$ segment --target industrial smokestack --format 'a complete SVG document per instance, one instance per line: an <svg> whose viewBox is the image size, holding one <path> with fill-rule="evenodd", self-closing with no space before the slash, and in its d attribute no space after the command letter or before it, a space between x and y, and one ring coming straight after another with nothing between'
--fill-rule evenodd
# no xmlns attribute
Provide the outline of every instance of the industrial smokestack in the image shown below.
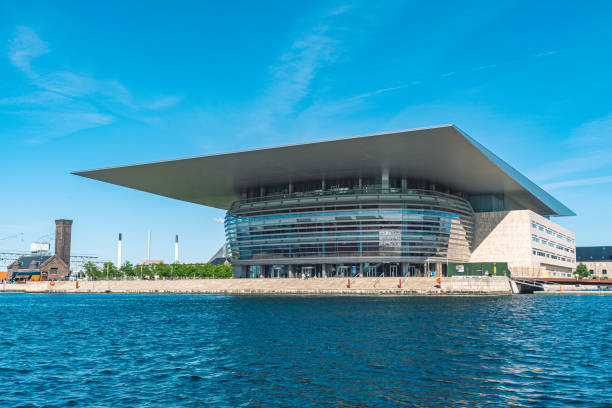
<svg viewBox="0 0 612 408"><path fill-rule="evenodd" d="M175 238L174 256L174 263L178 263L178 235L176 235Z"/></svg>
<svg viewBox="0 0 612 408"><path fill-rule="evenodd" d="M150 253L151 237L151 233L152 232L148 231L148 235L147 252L147 261L150 261Z"/></svg>
<svg viewBox="0 0 612 408"><path fill-rule="evenodd" d="M117 261L117 268L120 268L122 264L122 235L123 234L119 233L118 238Z"/></svg>
<svg viewBox="0 0 612 408"><path fill-rule="evenodd" d="M71 220L61 219L55 221L56 225L55 242L55 254L61 259L70 267L71 238L71 228L73 221Z"/></svg>

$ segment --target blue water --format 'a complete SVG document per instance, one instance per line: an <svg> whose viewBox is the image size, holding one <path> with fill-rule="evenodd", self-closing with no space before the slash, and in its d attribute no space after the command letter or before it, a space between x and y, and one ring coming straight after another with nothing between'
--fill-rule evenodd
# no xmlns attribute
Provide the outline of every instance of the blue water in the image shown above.
<svg viewBox="0 0 612 408"><path fill-rule="evenodd" d="M583 295L529 295L494 297L275 297L204 295L60 295L0 294L0 343L0 406L96 406L100 407L163 406L267 407L324 406L371 407L389 406L612 406L611 296Z"/></svg>

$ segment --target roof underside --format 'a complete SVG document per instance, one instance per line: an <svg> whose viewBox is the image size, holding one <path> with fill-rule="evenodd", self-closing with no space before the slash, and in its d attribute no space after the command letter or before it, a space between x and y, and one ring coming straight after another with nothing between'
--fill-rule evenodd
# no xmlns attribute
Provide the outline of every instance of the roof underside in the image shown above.
<svg viewBox="0 0 612 408"><path fill-rule="evenodd" d="M76 172L74 174L181 200L227 210L233 201L239 199L239 192L248 187L318 179L380 174L383 169L388 169L391 175L428 180L471 195L482 194L503 194L520 208L529 209L543 215L575 215L572 211L470 137L453 125L405 131L246 151Z"/></svg>

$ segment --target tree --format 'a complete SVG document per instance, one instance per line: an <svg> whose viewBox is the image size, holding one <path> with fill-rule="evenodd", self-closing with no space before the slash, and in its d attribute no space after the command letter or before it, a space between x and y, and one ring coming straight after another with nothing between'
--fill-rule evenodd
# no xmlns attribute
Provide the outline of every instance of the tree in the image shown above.
<svg viewBox="0 0 612 408"><path fill-rule="evenodd" d="M100 269L97 265L90 261L87 261L83 266L83 271L87 277L93 279L97 279L101 278L102 274Z"/></svg>
<svg viewBox="0 0 612 408"><path fill-rule="evenodd" d="M127 261L121 266L120 270L126 278L127 277L132 278L137 276L137 271L135 267L128 261Z"/></svg>
<svg viewBox="0 0 612 408"><path fill-rule="evenodd" d="M123 273L119 271L113 262L104 262L103 267L101 273L103 279L113 279L121 277Z"/></svg>
<svg viewBox="0 0 612 408"><path fill-rule="evenodd" d="M153 275L153 273L150 265L141 264L138 268L139 269L139 273L142 278L151 279Z"/></svg>
<svg viewBox="0 0 612 408"><path fill-rule="evenodd" d="M157 277L166 279L171 277L171 266L161 263L159 264L154 265L154 273Z"/></svg>
<svg viewBox="0 0 612 408"><path fill-rule="evenodd" d="M583 263L580 263L577 267L575 272L574 274L578 276L580 278L586 278L590 276L589 270L587 268Z"/></svg>

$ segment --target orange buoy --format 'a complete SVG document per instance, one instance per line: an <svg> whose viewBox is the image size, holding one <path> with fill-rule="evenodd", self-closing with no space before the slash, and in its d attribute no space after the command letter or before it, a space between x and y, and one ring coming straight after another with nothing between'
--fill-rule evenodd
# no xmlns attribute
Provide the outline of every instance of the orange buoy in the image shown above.
<svg viewBox="0 0 612 408"><path fill-rule="evenodd" d="M51 281L49 282L50 286L54 286L55 284L55 282L53 281Z"/></svg>
<svg viewBox="0 0 612 408"><path fill-rule="evenodd" d="M441 279L439 276L436 280L437 285L438 284L441 284Z"/></svg>
<svg viewBox="0 0 612 408"><path fill-rule="evenodd" d="M350 279L348 279L348 282L347 287L350 288Z"/></svg>

